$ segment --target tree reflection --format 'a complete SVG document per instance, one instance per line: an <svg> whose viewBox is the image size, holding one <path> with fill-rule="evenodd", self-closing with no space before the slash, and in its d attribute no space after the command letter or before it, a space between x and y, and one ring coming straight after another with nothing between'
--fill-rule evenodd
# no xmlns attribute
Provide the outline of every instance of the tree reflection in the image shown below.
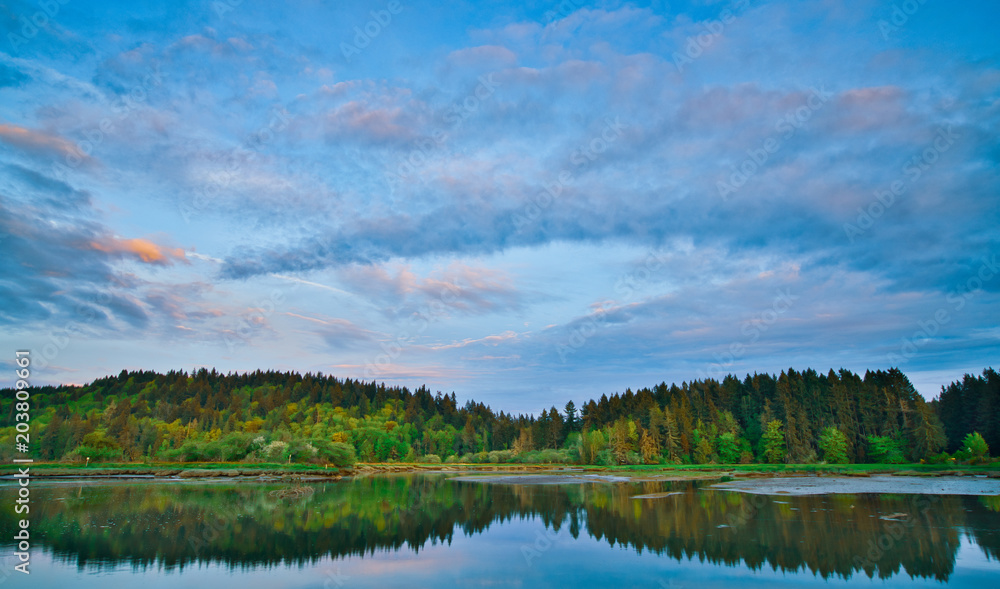
<svg viewBox="0 0 1000 589"><path fill-rule="evenodd" d="M60 558L88 568L127 563L139 568L155 565L171 569L198 563L220 563L236 568L315 563L321 559L404 549L418 552L429 543L450 543L457 530L469 536L483 533L491 524L518 518L538 518L556 532L566 525L574 538L583 531L599 540L680 560L695 558L718 564L790 571L808 570L824 578L862 575L886 578L904 571L908 575L946 580L953 570L962 534L967 532L990 558L1000 558L1000 512L996 498L893 495L763 496L699 489L692 483L654 483L521 486L450 481L441 475L400 475L315 484L313 493L285 500L270 493L284 485L252 483L128 483L38 487L33 490L31 527L35 545L44 545ZM2 528L12 530L17 523L10 509L1 511ZM660 493L659 498L635 499L636 495Z"/></svg>

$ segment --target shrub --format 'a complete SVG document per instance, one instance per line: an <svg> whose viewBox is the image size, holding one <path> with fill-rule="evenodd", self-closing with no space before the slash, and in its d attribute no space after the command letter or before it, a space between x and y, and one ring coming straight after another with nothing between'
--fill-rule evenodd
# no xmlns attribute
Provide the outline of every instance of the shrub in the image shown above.
<svg viewBox="0 0 1000 589"><path fill-rule="evenodd" d="M220 459L224 461L231 462L243 460L247 455L249 447L251 443L251 438L249 434L233 432L228 434L220 440L218 444Z"/></svg>
<svg viewBox="0 0 1000 589"><path fill-rule="evenodd" d="M353 465L356 461L355 449L352 445L340 442L331 442L327 450L321 452L321 456L332 464L337 467L348 467Z"/></svg>
<svg viewBox="0 0 1000 589"><path fill-rule="evenodd" d="M947 463L951 460L951 456L946 452L941 452L941 453L931 456L926 460L927 463L932 464L943 464Z"/></svg>
<svg viewBox="0 0 1000 589"><path fill-rule="evenodd" d="M973 432L966 435L963 441L962 450L968 454L973 461L982 461L988 458L989 452L988 446L984 438L977 432Z"/></svg>
<svg viewBox="0 0 1000 589"><path fill-rule="evenodd" d="M869 449L869 457L872 462L876 463L899 464L905 462L904 453L902 448L902 444L899 440L884 436L878 436L868 435Z"/></svg>
<svg viewBox="0 0 1000 589"><path fill-rule="evenodd" d="M558 450L554 449L545 449L526 452L519 455L520 462L531 464L552 463L568 464L573 463L573 459L569 450L565 449Z"/></svg>
<svg viewBox="0 0 1000 589"><path fill-rule="evenodd" d="M431 454L427 454L418 458L417 461L418 463L439 464L442 462L440 455Z"/></svg>
<svg viewBox="0 0 1000 589"><path fill-rule="evenodd" d="M491 463L502 463L511 462L513 458L513 452L509 450L501 450L499 451L493 451L489 452L488 457L488 461Z"/></svg>
<svg viewBox="0 0 1000 589"><path fill-rule="evenodd" d="M605 449L600 451L599 451L597 455L596 464L602 466L614 466L618 464L614 457L610 449Z"/></svg>
<svg viewBox="0 0 1000 589"><path fill-rule="evenodd" d="M281 441L272 441L261 449L260 455L263 460L273 462L284 462L288 456L288 443Z"/></svg>
<svg viewBox="0 0 1000 589"><path fill-rule="evenodd" d="M67 459L71 461L84 461L88 458L94 462L102 462L119 461L123 458L121 449L109 448L97 448L90 446L80 445L67 456Z"/></svg>
<svg viewBox="0 0 1000 589"><path fill-rule="evenodd" d="M294 462L301 460L318 464L331 464L337 467L349 467L356 462L355 450L351 444L331 441L323 438L315 438L297 446L293 445L294 450L293 457Z"/></svg>

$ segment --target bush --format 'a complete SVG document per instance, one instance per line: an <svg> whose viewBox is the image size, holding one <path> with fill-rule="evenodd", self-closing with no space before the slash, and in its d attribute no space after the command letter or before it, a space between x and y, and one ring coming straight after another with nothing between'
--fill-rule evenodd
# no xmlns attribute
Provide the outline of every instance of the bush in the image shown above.
<svg viewBox="0 0 1000 589"><path fill-rule="evenodd" d="M524 452L518 457L520 462L530 464L552 463L569 464L574 463L570 451L566 449L557 450L553 449L546 449Z"/></svg>
<svg viewBox="0 0 1000 589"><path fill-rule="evenodd" d="M228 434L217 443L219 458L223 461L229 462L242 461L246 456L251 442L251 438L249 434L233 432Z"/></svg>
<svg viewBox="0 0 1000 589"><path fill-rule="evenodd" d="M600 466L613 466L617 465L617 462L612 454L611 450L605 449L598 452L597 457L596 464Z"/></svg>
<svg viewBox="0 0 1000 589"><path fill-rule="evenodd" d="M926 463L931 464L945 464L950 462L952 458L947 452L944 452L931 456L927 459L926 458Z"/></svg>
<svg viewBox="0 0 1000 589"><path fill-rule="evenodd" d="M440 464L442 461L440 455L428 454L417 458L417 463Z"/></svg>
<svg viewBox="0 0 1000 589"><path fill-rule="evenodd" d="M488 457L488 461L491 463L505 463L513 461L513 452L509 450L501 450L499 451L493 451L489 452Z"/></svg>
<svg viewBox="0 0 1000 589"><path fill-rule="evenodd" d="M83 462L88 458L93 462L104 462L119 461L123 458L121 449L107 448L97 448L90 446L81 445L67 455L67 459L74 462L78 461Z"/></svg>
<svg viewBox="0 0 1000 589"><path fill-rule="evenodd" d="M869 459L875 463L900 464L905 462L904 454L901 441L885 436L878 436L868 435L869 449Z"/></svg>
<svg viewBox="0 0 1000 589"><path fill-rule="evenodd" d="M350 443L336 442L321 438L316 438L308 441L299 451L306 461L322 464L331 464L339 468L352 466L356 461L355 449ZM294 456L293 460L298 460L298 456Z"/></svg>
<svg viewBox="0 0 1000 589"><path fill-rule="evenodd" d="M283 441L272 441L261 449L260 453L262 460L270 462L285 462L288 457L288 444Z"/></svg>
<svg viewBox="0 0 1000 589"><path fill-rule="evenodd" d="M962 446L962 450L968 454L973 461L985 461L989 455L989 448L984 438L977 432L972 432L965 436Z"/></svg>

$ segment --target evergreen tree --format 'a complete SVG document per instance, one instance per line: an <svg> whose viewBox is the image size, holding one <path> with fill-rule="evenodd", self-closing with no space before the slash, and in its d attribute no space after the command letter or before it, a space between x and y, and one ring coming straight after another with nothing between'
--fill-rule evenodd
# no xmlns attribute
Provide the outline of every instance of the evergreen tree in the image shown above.
<svg viewBox="0 0 1000 589"><path fill-rule="evenodd" d="M823 458L827 463L834 464L844 464L848 463L847 448L847 437L839 429L832 427L828 427L823 430L820 436L819 442L819 446L823 454Z"/></svg>
<svg viewBox="0 0 1000 589"><path fill-rule="evenodd" d="M766 462L773 463L780 463L784 460L786 451L785 439L785 435L782 422L779 420L772 420L768 423L763 435L764 451L764 458Z"/></svg>

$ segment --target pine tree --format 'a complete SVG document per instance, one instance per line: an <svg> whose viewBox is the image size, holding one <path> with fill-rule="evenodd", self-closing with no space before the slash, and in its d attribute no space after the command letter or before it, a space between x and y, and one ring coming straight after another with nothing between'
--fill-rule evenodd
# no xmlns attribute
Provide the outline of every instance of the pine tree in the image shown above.
<svg viewBox="0 0 1000 589"><path fill-rule="evenodd" d="M827 463L834 464L844 464L848 463L847 448L847 437L839 429L832 427L828 427L822 431L819 441L819 446L823 453L823 458Z"/></svg>
<svg viewBox="0 0 1000 589"><path fill-rule="evenodd" d="M786 450L785 441L785 436L781 420L773 420L768 423L763 435L764 451L764 457L767 462L772 463L781 463L784 459Z"/></svg>

